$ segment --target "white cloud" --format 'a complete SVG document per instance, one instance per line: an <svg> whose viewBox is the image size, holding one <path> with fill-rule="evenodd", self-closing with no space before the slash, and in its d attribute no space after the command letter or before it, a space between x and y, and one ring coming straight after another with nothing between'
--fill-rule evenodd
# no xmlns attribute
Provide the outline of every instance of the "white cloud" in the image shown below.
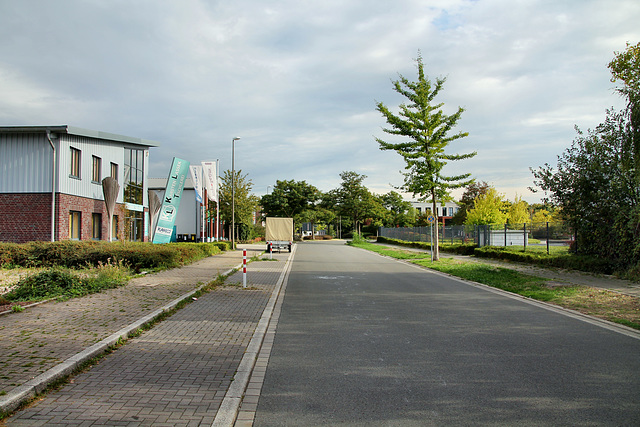
<svg viewBox="0 0 640 427"><path fill-rule="evenodd" d="M574 137L573 126L592 127L604 118L605 108L622 103L612 92L606 65L627 41L640 41L640 4L633 0L618 1L592 0L581 2L538 0L523 2L492 0L421 1L417 0L353 2L334 0L320 2L240 0L232 3L203 0L170 1L89 1L61 0L54 2L30 1L2 3L0 13L0 125L31 124L68 124L156 140L163 144L151 154L151 176L165 176L172 155L195 161L219 157L222 169L230 167L231 137L241 135L237 153L239 166L252 177L257 192L263 192L278 179L302 179L326 191L339 185L339 173L347 169L368 175L365 183L382 193L401 183L402 161L396 153L379 151L373 135L382 137L383 118L374 110L376 99L394 108L403 101L390 85L399 73L415 79L415 58L421 50L429 77L447 76L448 80L440 97L448 112L463 106L466 110L458 128L471 134L451 149L458 152L478 151L478 157L450 167L455 171L470 171L477 179L491 182L501 191L525 194L532 177L528 169L554 160Z"/></svg>

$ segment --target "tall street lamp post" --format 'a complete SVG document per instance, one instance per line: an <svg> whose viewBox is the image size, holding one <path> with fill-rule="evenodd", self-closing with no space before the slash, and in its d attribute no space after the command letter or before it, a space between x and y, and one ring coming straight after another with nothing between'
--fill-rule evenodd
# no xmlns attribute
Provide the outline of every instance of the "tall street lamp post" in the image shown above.
<svg viewBox="0 0 640 427"><path fill-rule="evenodd" d="M232 139L232 225L231 236L232 250L235 250L235 141L240 140L240 137L236 137Z"/></svg>

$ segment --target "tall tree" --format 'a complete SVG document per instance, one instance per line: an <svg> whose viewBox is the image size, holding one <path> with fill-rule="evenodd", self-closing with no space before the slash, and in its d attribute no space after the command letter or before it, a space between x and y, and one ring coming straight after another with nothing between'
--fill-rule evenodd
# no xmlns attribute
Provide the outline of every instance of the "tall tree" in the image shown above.
<svg viewBox="0 0 640 427"><path fill-rule="evenodd" d="M366 176L358 174L352 171L345 171L340 174L342 181L340 187L327 193L324 198L324 202L325 206L333 204L338 214L345 216L351 219L354 231L357 231L358 223L363 223L365 219L370 218L376 209L376 203L373 196L369 191L362 183Z"/></svg>
<svg viewBox="0 0 640 427"><path fill-rule="evenodd" d="M404 200L400 194L394 191L391 191L378 197L383 207L387 209L388 213L385 218L384 225L393 227L397 226L406 227L414 226L416 213L410 202Z"/></svg>
<svg viewBox="0 0 640 427"><path fill-rule="evenodd" d="M294 217L309 209L313 209L315 204L320 197L320 191L315 187L303 181L286 180L282 181L278 180L272 192L273 193L262 196L261 201L263 214L266 216L283 217Z"/></svg>
<svg viewBox="0 0 640 427"><path fill-rule="evenodd" d="M253 217L258 208L259 201L258 197L251 193L253 186L251 179L248 179L248 174L243 175L241 170L235 170L235 222L236 226L247 229L251 226ZM220 193L220 219L230 225L231 224L232 210L232 174L230 170L225 170L221 178Z"/></svg>
<svg viewBox="0 0 640 427"><path fill-rule="evenodd" d="M592 130L583 133L576 127L578 134L571 146L559 156L556 167L547 164L537 170L532 170L535 179L534 184L549 194L548 199L561 209L562 216L569 221L577 236L577 250L583 253L594 255L610 261L613 267L620 270L633 269L640 271L640 75L640 44L634 45L627 44L627 51L616 54L609 66L612 73L612 81L621 81L624 85L617 90L622 95L627 97L628 102L625 110L620 112L608 109L605 121Z"/></svg>
<svg viewBox="0 0 640 427"><path fill-rule="evenodd" d="M611 81L614 82L620 81L623 85L616 89L619 94L627 98L628 127L627 132L628 134L623 148L626 152L626 159L623 165L626 169L632 172L636 180L636 184L640 184L640 42L633 46L627 42L627 49L623 52L615 52L615 56L608 66L612 74Z"/></svg>
<svg viewBox="0 0 640 427"><path fill-rule="evenodd" d="M453 141L468 136L467 132L451 133L458 122L464 109L459 107L456 113L447 116L442 110L443 103L434 103L434 99L440 92L445 82L446 78L439 78L433 83L425 76L422 58L419 54L416 61L418 69L418 81L414 82L399 74L399 80L393 81L394 90L406 98L410 102L399 104L400 112L398 116L381 102L377 102L377 109L385 118L390 127L382 129L387 134L404 137L404 141L395 143L376 138L381 150L393 150L402 156L405 161L404 183L400 188L411 193L421 201L431 201L433 214L437 215L436 205L451 200L450 190L468 185L473 181L470 173L453 176L444 175L443 168L448 162L470 158L476 155L476 152L465 154L446 154L445 149ZM439 260L438 241L436 234L434 249L434 259Z"/></svg>

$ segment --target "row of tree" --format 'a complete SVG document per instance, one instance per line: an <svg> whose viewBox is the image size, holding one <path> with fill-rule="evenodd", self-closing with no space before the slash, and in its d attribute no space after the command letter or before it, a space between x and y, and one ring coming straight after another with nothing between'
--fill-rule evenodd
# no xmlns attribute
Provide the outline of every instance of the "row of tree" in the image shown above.
<svg viewBox="0 0 640 427"><path fill-rule="evenodd" d="M251 193L253 184L246 174L238 171L235 182L235 220L240 238L249 238L257 211L263 216L288 217L294 218L295 224L310 223L317 229L335 232L340 225L347 236L353 229L376 235L377 227L404 227L425 226L429 224L427 218L432 211L419 212L395 190L381 195L372 193L364 184L365 176L352 171L346 171L340 174L341 182L338 188L324 193L305 181L285 180L277 181L272 192L259 198ZM459 202L459 210L451 220L451 224L517 224L555 221L559 219L558 212L548 206L540 204L532 205L518 197L512 203L485 182L475 182L468 185ZM221 213L223 221L230 224L231 173L227 170L222 177L221 194Z"/></svg>
<svg viewBox="0 0 640 427"><path fill-rule="evenodd" d="M437 216L437 206L451 200L451 190L466 187L455 222L460 224L545 222L562 219L572 223L578 239L578 248L582 252L607 258L625 268L633 265L640 273L640 42L615 55L609 66L613 81L622 83L616 90L628 101L624 111L608 110L604 124L584 133L577 128L578 134L571 147L558 157L557 167L545 165L533 171L535 187L545 191L544 205L528 206L519 196L511 203L485 183L475 183L467 173L449 177L442 170L448 163L473 157L476 153L454 154L446 152L449 143L467 136L466 132L452 133L464 109L460 108L449 116L434 99L442 89L445 79L441 77L433 82L426 77L421 56L417 58L418 80L413 82L401 75L392 88L406 100L395 113L382 103L377 103L377 110L383 115L389 127L382 130L390 136L390 142L376 137L380 150L392 150L401 155L405 163L404 182L398 189L411 194L415 200L431 202L433 214ZM247 225L259 204L265 215L294 217L296 221L328 225L340 218L344 229L359 229L365 227L421 225L421 220L399 194L393 191L384 195L374 195L362 184L366 176L351 171L343 172L340 187L325 193L304 181L278 181L272 193L260 198L250 197L251 181L240 171L236 176L236 223ZM221 191L223 200L229 200L231 177L226 171ZM222 204L222 217L229 216L229 210ZM239 200L246 193L246 205ZM436 248L433 259L439 259Z"/></svg>
<svg viewBox="0 0 640 427"><path fill-rule="evenodd" d="M251 193L253 184L246 174L239 170L235 175L235 221L238 225L240 238L247 238L255 219L254 214L259 211L263 217L292 217L297 224L310 223L320 229L334 228L339 226L349 234L354 230L373 232L380 226L411 226L414 221L410 203L403 200L401 195L393 191L383 195L372 194L363 183L367 176L351 171L346 171L340 174L342 180L339 187L327 192L322 192L312 185L304 181L287 180L277 181L272 192L259 198ZM220 208L221 219L226 223L231 223L231 194L232 176L230 171L225 171L221 179L220 193L221 197ZM211 211L212 217L216 213Z"/></svg>

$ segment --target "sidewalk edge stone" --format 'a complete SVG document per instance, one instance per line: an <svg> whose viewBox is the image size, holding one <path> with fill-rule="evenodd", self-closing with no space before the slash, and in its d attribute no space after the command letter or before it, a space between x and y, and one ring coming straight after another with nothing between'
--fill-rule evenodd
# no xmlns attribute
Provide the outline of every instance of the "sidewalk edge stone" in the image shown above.
<svg viewBox="0 0 640 427"><path fill-rule="evenodd" d="M84 363L103 353L109 348L117 344L120 339L126 339L143 326L152 321L165 312L172 310L182 301L186 299L206 285L202 285L186 293L147 315L143 317L60 363L22 385L11 390L7 395L0 397L0 413L9 413L15 411L23 404L43 391L54 382L70 376ZM242 263L222 273L221 275L225 276L242 267Z"/></svg>
<svg viewBox="0 0 640 427"><path fill-rule="evenodd" d="M216 414L212 427L232 427L235 423L242 400L244 394L250 379L272 317L274 309L284 283L291 268L293 258L296 250L295 244L291 253L279 277L276 285L264 310L260 320L238 368L230 387L224 397L221 405Z"/></svg>

